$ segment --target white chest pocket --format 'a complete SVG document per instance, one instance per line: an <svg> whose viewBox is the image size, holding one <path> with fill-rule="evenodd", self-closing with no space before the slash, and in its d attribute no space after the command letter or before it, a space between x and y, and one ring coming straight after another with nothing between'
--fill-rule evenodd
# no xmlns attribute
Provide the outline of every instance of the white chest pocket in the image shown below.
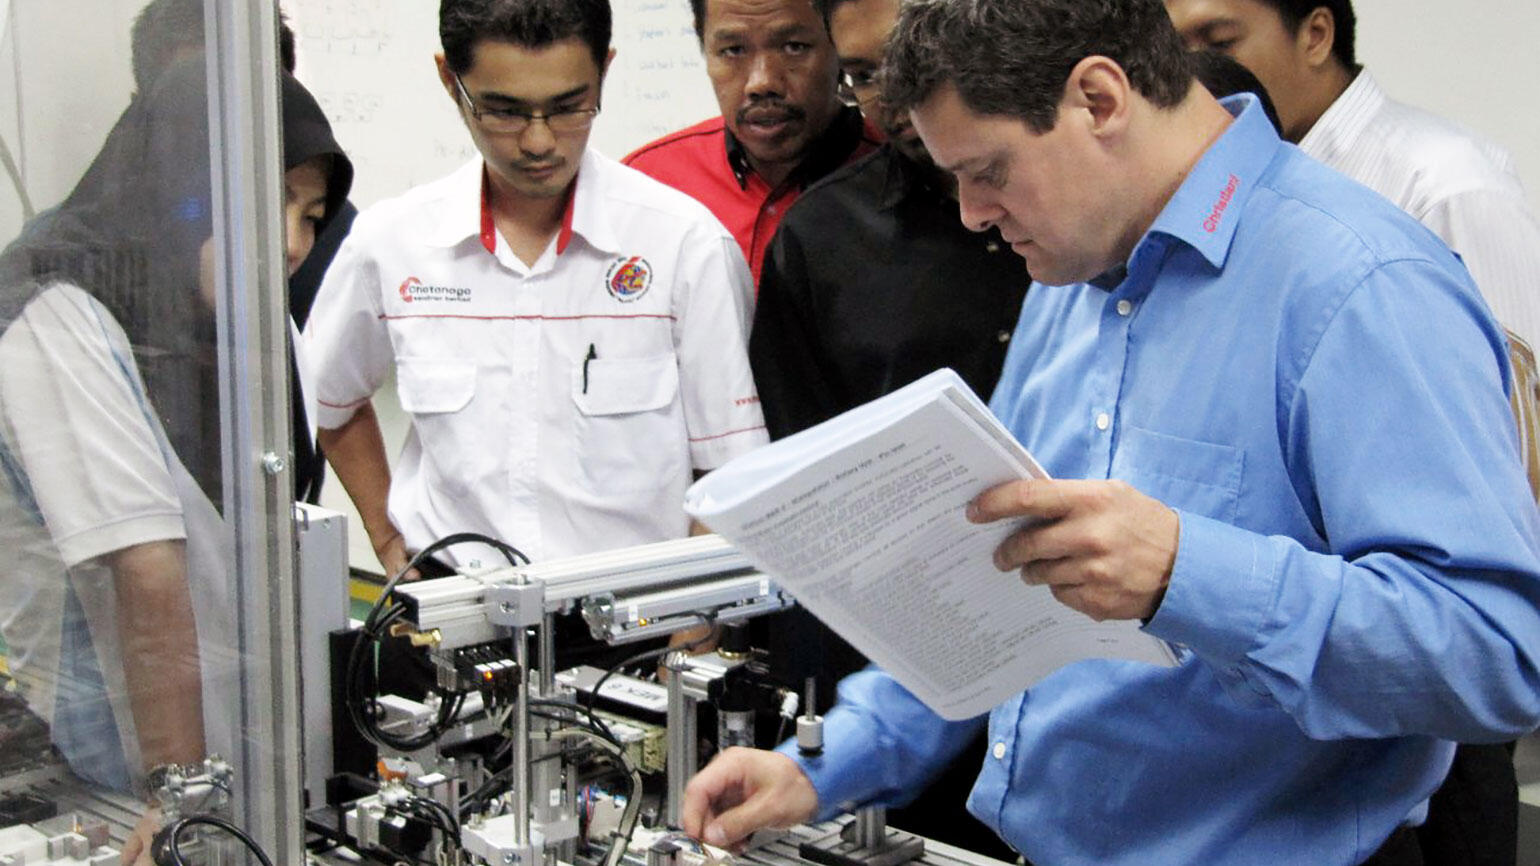
<svg viewBox="0 0 1540 866"><path fill-rule="evenodd" d="M492 480L497 462L487 458L486 430L495 429L497 401L477 392L488 390L488 382L479 382L477 363L465 360L401 357L397 366L397 385L402 408L411 415L426 469L435 481L449 491L464 492Z"/></svg>
<svg viewBox="0 0 1540 866"><path fill-rule="evenodd" d="M398 384L403 410L415 414L437 414L457 412L466 407L474 396L476 387L476 364L468 361L415 358L400 358L398 372Z"/></svg>
<svg viewBox="0 0 1540 866"><path fill-rule="evenodd" d="M576 410L574 430L579 474L587 488L596 494L650 491L687 473L687 434L678 397L679 375L675 356L669 354L640 358L596 358L574 365L571 391Z"/></svg>

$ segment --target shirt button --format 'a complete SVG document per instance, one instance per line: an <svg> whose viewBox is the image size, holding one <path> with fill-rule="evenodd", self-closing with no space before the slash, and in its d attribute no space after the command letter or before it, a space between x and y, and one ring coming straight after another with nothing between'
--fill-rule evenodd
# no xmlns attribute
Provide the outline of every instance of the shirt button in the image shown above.
<svg viewBox="0 0 1540 866"><path fill-rule="evenodd" d="M992 753L994 758L1000 760L1004 758L1006 751L1006 745L1002 742L998 742L993 746Z"/></svg>
<svg viewBox="0 0 1540 866"><path fill-rule="evenodd" d="M1116 309L1118 314L1125 317L1131 314L1134 305L1129 300L1119 300L1116 305Z"/></svg>
<svg viewBox="0 0 1540 866"><path fill-rule="evenodd" d="M1095 420L1095 425L1099 431L1104 431L1108 429L1110 425L1110 416L1104 412L1099 414L1098 414Z"/></svg>
<svg viewBox="0 0 1540 866"><path fill-rule="evenodd" d="M1003 344L1009 342L1012 336L1009 331L1002 330L997 333L997 341Z"/></svg>

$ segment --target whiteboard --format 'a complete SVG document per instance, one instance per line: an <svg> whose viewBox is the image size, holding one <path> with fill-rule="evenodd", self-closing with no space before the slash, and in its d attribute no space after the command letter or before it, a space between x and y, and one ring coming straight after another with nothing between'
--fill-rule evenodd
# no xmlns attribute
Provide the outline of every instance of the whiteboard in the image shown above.
<svg viewBox="0 0 1540 866"><path fill-rule="evenodd" d="M438 3L428 0L285 0L284 7L296 32L297 76L316 96L357 170L352 199L361 207L445 175L476 154L473 143L437 77L432 55L440 50L437 25ZM613 0L615 57L604 86L603 106L590 140L595 149L616 158L659 136L718 113L693 28L688 0Z"/></svg>

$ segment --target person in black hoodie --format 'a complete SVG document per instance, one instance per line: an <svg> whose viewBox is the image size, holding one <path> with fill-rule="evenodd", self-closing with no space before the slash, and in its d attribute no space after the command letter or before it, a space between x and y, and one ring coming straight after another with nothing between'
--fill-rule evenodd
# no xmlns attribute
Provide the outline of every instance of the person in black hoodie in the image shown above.
<svg viewBox="0 0 1540 866"><path fill-rule="evenodd" d="M303 311L296 310L293 294L311 270L317 285L357 210L346 200L353 178L353 167L335 139L329 123L313 96L292 75L284 74L283 85L287 268L291 298L290 308L298 326L304 326L300 313L308 313L308 301ZM293 411L295 500L316 503L325 471L325 458L315 444L314 407L303 384L303 368L291 350L291 390ZM290 333L298 348L298 330ZM314 286L308 297L313 300Z"/></svg>
<svg viewBox="0 0 1540 866"><path fill-rule="evenodd" d="M212 208L206 63L200 54L173 66L136 94L81 183L62 204L31 221L0 258L0 544L9 556L0 578L0 628L16 679L31 708L50 723L53 742L78 776L105 787L143 793L148 769L197 760L212 752L232 755L237 649L232 642L230 536L219 510L223 499L216 369ZM353 173L313 98L288 77L283 93L289 272L293 271L344 199ZM149 808L124 849L124 861L149 863L146 847L159 819ZM302 414L295 429L307 441Z"/></svg>

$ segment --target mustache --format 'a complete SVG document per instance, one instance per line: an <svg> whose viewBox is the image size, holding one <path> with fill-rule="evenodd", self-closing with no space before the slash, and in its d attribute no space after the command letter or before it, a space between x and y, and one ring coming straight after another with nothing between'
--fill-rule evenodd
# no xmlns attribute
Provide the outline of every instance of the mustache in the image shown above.
<svg viewBox="0 0 1540 866"><path fill-rule="evenodd" d="M806 112L801 108L778 99L765 99L739 109L736 115L737 122L741 124L761 122L765 121L800 120L805 119Z"/></svg>

